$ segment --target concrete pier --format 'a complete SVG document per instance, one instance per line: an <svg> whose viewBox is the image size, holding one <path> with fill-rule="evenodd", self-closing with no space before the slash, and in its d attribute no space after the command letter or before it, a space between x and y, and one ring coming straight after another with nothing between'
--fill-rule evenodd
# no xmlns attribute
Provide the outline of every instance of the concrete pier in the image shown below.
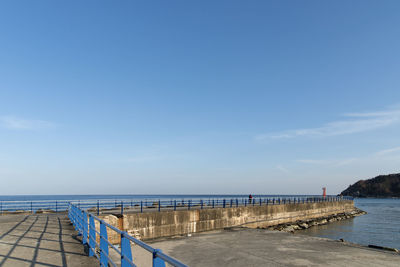
<svg viewBox="0 0 400 267"><path fill-rule="evenodd" d="M166 253L180 260L184 263L191 267L202 266L216 267L225 266L343 266L399 266L400 258L398 253L375 250L353 244L345 243L332 240L288 233L258 229L232 228L232 229L203 233L194 234L190 237L186 237L174 239L167 239L150 243L152 246L160 248Z"/></svg>
<svg viewBox="0 0 400 267"><path fill-rule="evenodd" d="M86 256L83 246L76 237L76 232L73 228L66 214L41 214L39 215L12 215L0 216L0 266L18 267L19 266L48 266L52 267L63 266L100 266L96 258Z"/></svg>
<svg viewBox="0 0 400 267"><path fill-rule="evenodd" d="M182 237L158 239L151 241L150 245L177 259L190 266L305 266L374 266L397 266L400 261L399 253L381 251L343 242L325 239L261 229L251 229L239 227L234 227L221 230L198 233L191 233L190 236ZM48 266L52 267L61 266L99 266L99 263L95 257L88 257L80 240L65 214L56 214L22 215L14 215L0 216L0 266ZM138 246L132 246L132 252L135 264L140 267L151 267L152 255ZM111 250L111 256L117 263L120 256Z"/></svg>

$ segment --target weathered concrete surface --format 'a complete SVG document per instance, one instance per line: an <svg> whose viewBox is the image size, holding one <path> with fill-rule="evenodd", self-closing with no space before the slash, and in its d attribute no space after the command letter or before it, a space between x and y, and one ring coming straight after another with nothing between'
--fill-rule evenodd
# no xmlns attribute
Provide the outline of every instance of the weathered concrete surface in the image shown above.
<svg viewBox="0 0 400 267"><path fill-rule="evenodd" d="M0 266L8 266L12 267L19 266L49 266L53 267L60 266L98 266L99 264L95 258L86 256L83 245L75 237L76 233L65 214L43 214L39 215L12 215L0 216Z"/></svg>
<svg viewBox="0 0 400 267"><path fill-rule="evenodd" d="M114 226L125 231L134 236L144 240L207 231L242 225L255 228L293 222L332 215L333 214L354 211L354 205L353 201L341 201L339 202L299 203L294 204L266 205L244 206L228 208L201 209L172 211L150 212L126 214L120 219L112 215L99 216ZM111 231L108 234L112 243L119 243L119 236Z"/></svg>
<svg viewBox="0 0 400 267"><path fill-rule="evenodd" d="M400 258L399 254L370 249L352 244L349 244L327 239L306 236L274 231L255 229L233 228L233 229L196 234L191 237L187 237L154 242L150 243L153 246L162 249L165 253L178 259L190 266L218 266L334 266L399 266Z"/></svg>

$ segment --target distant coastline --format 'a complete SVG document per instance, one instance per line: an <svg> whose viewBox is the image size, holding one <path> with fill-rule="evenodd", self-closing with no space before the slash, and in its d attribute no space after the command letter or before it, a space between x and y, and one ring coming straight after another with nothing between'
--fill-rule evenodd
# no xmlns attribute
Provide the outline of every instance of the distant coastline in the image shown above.
<svg viewBox="0 0 400 267"><path fill-rule="evenodd" d="M360 180L354 184L349 186L347 189L341 192L341 195L354 197L359 198L400 198L400 173L395 174L382 175L366 180Z"/></svg>

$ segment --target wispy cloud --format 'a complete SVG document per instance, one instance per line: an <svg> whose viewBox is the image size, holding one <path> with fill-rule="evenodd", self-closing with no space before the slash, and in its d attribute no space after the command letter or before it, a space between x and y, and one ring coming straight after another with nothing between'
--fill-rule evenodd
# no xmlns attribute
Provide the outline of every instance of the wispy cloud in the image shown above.
<svg viewBox="0 0 400 267"><path fill-rule="evenodd" d="M150 155L145 155L143 156L138 156L129 158L126 160L127 162L136 163L141 163L150 162L158 160L162 159L161 158L160 156Z"/></svg>
<svg viewBox="0 0 400 267"><path fill-rule="evenodd" d="M386 127L400 122L400 109L393 110L386 110L374 112L354 113L343 114L347 119L329 122L319 127L311 128L297 129L274 133L262 134L255 137L257 141L262 141L274 139L292 138L299 137L322 137L333 136L357 133L369 131L380 128Z"/></svg>
<svg viewBox="0 0 400 267"><path fill-rule="evenodd" d="M346 158L344 159L337 159L325 160L307 159L300 159L296 160L296 162L313 165L324 165L341 166L348 165L352 163L357 160L359 159L355 158Z"/></svg>
<svg viewBox="0 0 400 267"><path fill-rule="evenodd" d="M330 162L326 160L322 160L308 159L298 159L300 160L296 160L296 162L308 164L324 164Z"/></svg>
<svg viewBox="0 0 400 267"><path fill-rule="evenodd" d="M341 159L301 159L295 160L296 162L305 164L316 165L343 166L358 162L363 162L373 160L381 160L394 159L399 158L400 152L400 146L390 148L371 153L365 155L360 157L347 158Z"/></svg>
<svg viewBox="0 0 400 267"><path fill-rule="evenodd" d="M7 129L24 130L33 130L47 128L54 126L54 124L50 122L42 120L33 120L25 119L13 116L0 116L0 126Z"/></svg>
<svg viewBox="0 0 400 267"><path fill-rule="evenodd" d="M394 147L392 148L391 148L379 151L375 153L375 155L380 156L382 156L395 153L398 152L400 152L400 147Z"/></svg>
<svg viewBox="0 0 400 267"><path fill-rule="evenodd" d="M277 165L276 168L282 172L287 174L291 172L286 168L281 165Z"/></svg>

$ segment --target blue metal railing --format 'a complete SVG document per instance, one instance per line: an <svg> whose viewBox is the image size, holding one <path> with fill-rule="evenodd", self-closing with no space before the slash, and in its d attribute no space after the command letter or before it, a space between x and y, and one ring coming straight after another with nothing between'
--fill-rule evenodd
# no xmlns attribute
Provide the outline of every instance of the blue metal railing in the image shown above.
<svg viewBox="0 0 400 267"><path fill-rule="evenodd" d="M160 211L167 210L218 208L225 208L254 205L274 205L281 204L327 202L350 200L354 199L351 197L328 196L324 198L320 196L308 196L272 197L256 196L252 199L242 197L236 198L211 198L203 199L199 198L185 199L149 199L135 200L131 199L99 200L81 200L37 201L0 201L0 215L6 212L14 213L20 211L36 213L41 211L54 212L62 212L67 211L70 203L72 203L78 207L87 210L87 209L99 215L100 213L109 211L115 213L115 212L122 213L127 210L130 212L143 212L151 210L156 210Z"/></svg>
<svg viewBox="0 0 400 267"><path fill-rule="evenodd" d="M168 263L173 266L180 267L185 267L186 265L165 254L160 250L153 248L147 244L131 236L126 232L122 231L100 219L93 214L89 213L73 204L70 204L69 209L69 217L75 228L82 237L82 243L88 246L89 250L89 256L95 256L99 261L101 266L118 266L119 264L123 267L132 266L136 266L132 259L131 243L134 243L152 254L152 267L165 267L165 263ZM120 243L120 249L114 245L109 240L107 231L108 229L115 232L120 235L121 240ZM116 263L110 256L109 247L119 254L119 263ZM95 221L97 221L100 225L99 230L101 231L96 230ZM97 242L97 235L99 238L99 242Z"/></svg>
<svg viewBox="0 0 400 267"><path fill-rule="evenodd" d="M68 210L68 208L70 201L64 200L58 200L50 201L0 201L0 215L4 212L26 212L28 211L34 213L40 211L50 211L57 212L64 211Z"/></svg>

